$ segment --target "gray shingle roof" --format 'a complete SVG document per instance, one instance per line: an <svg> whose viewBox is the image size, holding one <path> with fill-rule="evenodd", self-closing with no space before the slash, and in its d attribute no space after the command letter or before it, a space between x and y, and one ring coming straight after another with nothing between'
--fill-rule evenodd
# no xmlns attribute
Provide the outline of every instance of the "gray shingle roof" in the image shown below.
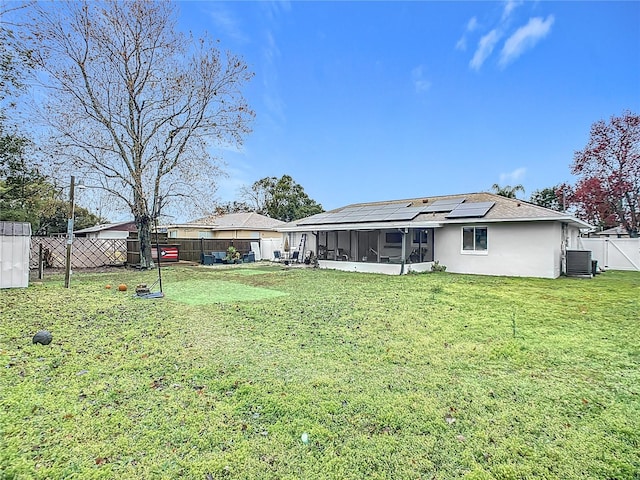
<svg viewBox="0 0 640 480"><path fill-rule="evenodd" d="M204 217L189 223L185 226L191 226L206 225L218 230L229 229L264 230L274 230L286 223L254 212L248 212L246 213L237 213L222 215Z"/></svg>
<svg viewBox="0 0 640 480"><path fill-rule="evenodd" d="M411 220L412 223L427 222L439 223L443 224L475 221L490 222L564 220L575 222L585 229L589 225L577 219L565 212L560 212L535 205L524 200L508 198L490 193L481 192L464 194L427 197L388 201L352 204L320 214L289 223L286 227L294 227L311 226L321 224L325 225L329 223L332 215L337 214L343 210L358 207L383 207L396 204L402 207L421 207L425 209L437 201L450 200L464 200L465 205L484 202L494 203L487 213L480 218L447 218L448 212L434 212L420 213ZM353 222L358 225L364 222ZM317 218L318 222L313 221Z"/></svg>
<svg viewBox="0 0 640 480"><path fill-rule="evenodd" d="M101 224L94 226L74 231L75 234L82 233L91 233L109 230L127 231L129 226L135 223L132 221L124 221L126 222L109 223L105 224ZM123 226L128 228L117 228Z"/></svg>

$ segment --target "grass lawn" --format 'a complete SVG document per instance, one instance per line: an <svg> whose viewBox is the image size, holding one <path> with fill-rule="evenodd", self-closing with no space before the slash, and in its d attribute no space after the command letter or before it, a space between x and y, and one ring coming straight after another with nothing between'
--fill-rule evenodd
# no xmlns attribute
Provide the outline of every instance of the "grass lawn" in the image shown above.
<svg viewBox="0 0 640 480"><path fill-rule="evenodd" d="M228 268L174 266L163 268L164 299L134 299L131 289L138 283L153 283L156 273L127 270L100 274L74 273L71 289L64 289L62 276L52 276L26 289L0 290L0 479L456 479L640 479L640 273L610 271L593 279L524 279L470 276L441 273L398 277L257 265ZM33 345L30 338L40 329L51 330L54 340L49 346ZM104 287L124 282L131 287L127 293Z"/></svg>

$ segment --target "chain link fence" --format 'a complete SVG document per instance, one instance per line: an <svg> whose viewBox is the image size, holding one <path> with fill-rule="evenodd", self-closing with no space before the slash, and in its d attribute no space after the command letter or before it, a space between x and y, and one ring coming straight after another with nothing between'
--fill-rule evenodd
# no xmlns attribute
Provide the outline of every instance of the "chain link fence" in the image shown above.
<svg viewBox="0 0 640 480"><path fill-rule="evenodd" d="M121 266L125 264L127 259L127 243L125 239L74 238L71 259L71 269L90 268L95 268L107 266ZM43 264L44 268L65 268L67 240L61 237L31 237L30 269L38 269L40 255L42 255Z"/></svg>
<svg viewBox="0 0 640 480"><path fill-rule="evenodd" d="M137 265L140 263L139 246L139 240L134 237L126 239L102 239L78 237L74 239L72 248L71 263L71 269L94 268L109 266ZM234 246L242 255L251 251L251 240L237 239L168 239L166 237L158 239L161 247L168 245L177 247L179 251L179 260L201 263L202 254L217 251L225 252L229 246ZM38 269L40 256L42 255L43 267L55 269L65 268L67 241L66 237L32 237L29 269ZM152 242L152 248L156 249L155 236Z"/></svg>

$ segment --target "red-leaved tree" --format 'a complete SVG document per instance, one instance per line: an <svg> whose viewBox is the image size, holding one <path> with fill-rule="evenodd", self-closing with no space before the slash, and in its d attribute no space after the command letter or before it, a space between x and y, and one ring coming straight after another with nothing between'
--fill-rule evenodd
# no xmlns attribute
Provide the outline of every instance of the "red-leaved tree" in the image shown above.
<svg viewBox="0 0 640 480"><path fill-rule="evenodd" d="M636 233L640 222L640 115L625 110L621 116L612 116L608 124L601 120L592 125L589 140L585 148L575 152L572 168L572 173L580 177L575 187L568 196L570 203L576 207L578 215L585 220L604 227L609 227L621 223L629 233Z"/></svg>
<svg viewBox="0 0 640 480"><path fill-rule="evenodd" d="M562 190L557 191L558 195L566 195L565 199L565 203L574 207L576 216L586 221L591 224L603 228L612 226L618 224L617 215L611 206L611 202L607 200L607 194L600 180L595 177L589 177L578 181L574 188L565 184L561 186Z"/></svg>

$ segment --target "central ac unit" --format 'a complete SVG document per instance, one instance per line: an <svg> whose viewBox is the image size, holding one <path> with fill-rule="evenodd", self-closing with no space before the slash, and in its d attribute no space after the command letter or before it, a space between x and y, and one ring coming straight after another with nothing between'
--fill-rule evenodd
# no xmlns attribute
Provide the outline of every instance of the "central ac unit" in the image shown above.
<svg viewBox="0 0 640 480"><path fill-rule="evenodd" d="M566 276L587 277L592 277L592 270L591 251L581 250L567 250L566 255Z"/></svg>

